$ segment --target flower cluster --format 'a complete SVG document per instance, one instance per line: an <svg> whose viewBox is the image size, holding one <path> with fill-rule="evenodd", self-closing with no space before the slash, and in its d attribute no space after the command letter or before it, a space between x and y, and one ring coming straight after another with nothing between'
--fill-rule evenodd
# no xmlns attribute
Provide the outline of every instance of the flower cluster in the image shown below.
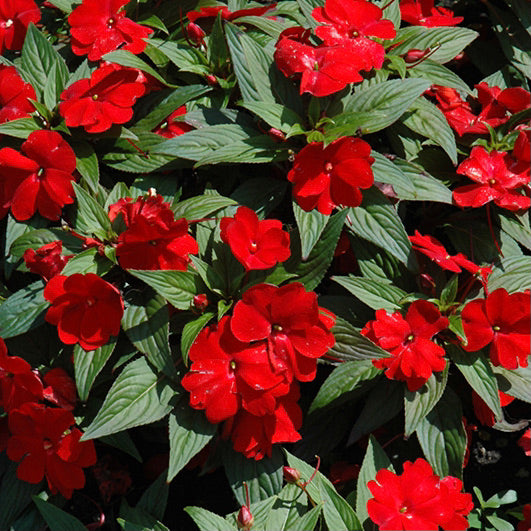
<svg viewBox="0 0 531 531"><path fill-rule="evenodd" d="M204 409L207 417L212 424L224 421L223 434L231 437L235 449L257 460L271 453L272 445L279 442L296 442L300 437L297 431L302 424L302 414L298 405L299 389L296 381L311 381L316 375L316 359L322 357L334 343L334 337L330 330L334 323L334 316L318 306L316 294L307 292L302 284L293 283L280 287L260 283L251 287L235 305L232 316L226 316L216 325L212 325L202 331L190 349L189 356L192 363L189 372L182 378L182 386L190 392L190 405L197 409Z"/></svg>
<svg viewBox="0 0 531 531"><path fill-rule="evenodd" d="M322 25L317 26L315 33L322 41L322 45L314 46L309 41L309 31L298 27L283 30L276 45L275 60L278 67L288 78L301 73L300 93L308 92L316 97L323 97L339 91L351 83L362 81L361 71L368 72L382 67L385 54L385 49L382 44L370 38L391 39L395 37L396 31L391 21L382 18L383 12L379 7L366 0L326 0L324 7L316 7L312 13L313 18Z"/></svg>
<svg viewBox="0 0 531 531"><path fill-rule="evenodd" d="M20 480L35 484L40 483L45 476L51 493L59 492L66 498L71 498L74 489L84 488L85 480L83 469L97 462L93 441L80 442L82 433L75 425L75 420L72 412L77 398L75 384L63 369L58 368L49 370L43 378L22 358L8 355L4 341L0 339L0 405L8 415L7 457L12 460L18 462L17 476Z"/></svg>
<svg viewBox="0 0 531 531"><path fill-rule="evenodd" d="M27 249L24 253L23 258L30 272L41 275L45 281L49 281L51 278L60 273L68 261L74 255L62 255L62 241L55 241L36 249Z"/></svg>
<svg viewBox="0 0 531 531"><path fill-rule="evenodd" d="M29 23L36 23L40 20L41 16L40 10L33 0L18 0L16 1L4 1L0 2L0 55L5 49L12 50L19 50L22 48Z"/></svg>
<svg viewBox="0 0 531 531"><path fill-rule="evenodd" d="M472 495L461 492L463 485L459 479L452 476L441 478L434 473L429 463L419 457L415 462L406 461L403 466L403 473L399 475L386 469L379 470L374 481L369 481L368 487L373 497L367 501L367 509L370 519L377 524L382 531L401 530L437 530L441 528L448 531L467 530L469 525L466 517L473 507Z"/></svg>

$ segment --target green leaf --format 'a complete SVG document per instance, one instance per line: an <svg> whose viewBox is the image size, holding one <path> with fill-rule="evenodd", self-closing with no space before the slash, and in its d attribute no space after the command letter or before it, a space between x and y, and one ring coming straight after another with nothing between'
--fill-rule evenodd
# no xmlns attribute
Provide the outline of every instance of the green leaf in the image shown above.
<svg viewBox="0 0 531 531"><path fill-rule="evenodd" d="M250 510L254 520L252 529L258 531L266 531L265 525L266 525L269 516L274 505L278 500L277 496L272 496L266 499L256 502L250 504ZM237 525L238 510L224 517L224 518L232 524Z"/></svg>
<svg viewBox="0 0 531 531"><path fill-rule="evenodd" d="M152 14L144 18L138 19L136 23L148 26L153 28L158 29L169 35L169 32L165 25L159 17L153 14Z"/></svg>
<svg viewBox="0 0 531 531"><path fill-rule="evenodd" d="M288 527L289 531L309 531L314 530L323 509L323 505L318 505L313 508L302 516L296 519L293 524Z"/></svg>
<svg viewBox="0 0 531 531"><path fill-rule="evenodd" d="M144 358L139 358L126 366L115 381L108 393L104 402L94 420L85 430L83 441L122 431L126 429L154 422L164 417L171 409L169 402L176 392L164 382L153 370Z"/></svg>
<svg viewBox="0 0 531 531"><path fill-rule="evenodd" d="M442 290L440 296L440 301L442 306L446 307L452 304L455 300L457 295L458 289L458 275L454 274L451 278L446 284Z"/></svg>
<svg viewBox="0 0 531 531"><path fill-rule="evenodd" d="M16 138L27 139L29 135L34 131L40 130L41 126L36 122L34 118L29 117L25 118L22 118L15 120L10 121L0 124L0 134L3 135L11 136Z"/></svg>
<svg viewBox="0 0 531 531"><path fill-rule="evenodd" d="M103 208L92 196L76 183L72 183L76 194L77 204L78 207L75 226L77 230L87 235L94 235L100 239L104 240L108 238L112 231L111 223L107 213L103 209Z"/></svg>
<svg viewBox="0 0 531 531"><path fill-rule="evenodd" d="M325 407L336 406L360 396L365 393L376 383L376 379L381 375L381 370L375 368L370 360L352 361L343 363L336 367L321 386L309 409L309 414Z"/></svg>
<svg viewBox="0 0 531 531"><path fill-rule="evenodd" d="M86 531L85 525L78 519L54 505L45 501L37 496L32 496L33 500L42 516L46 522L50 530L51 531Z"/></svg>
<svg viewBox="0 0 531 531"><path fill-rule="evenodd" d="M167 506L169 490L169 485L166 480L166 473L162 473L149 487L148 489L144 491L136 507L145 511L159 520L162 520Z"/></svg>
<svg viewBox="0 0 531 531"><path fill-rule="evenodd" d="M269 75L269 71L272 61L272 57L268 55L261 45L233 24L225 23L225 32L234 70L243 99L245 103L257 101L275 103L275 98L272 89L272 84Z"/></svg>
<svg viewBox="0 0 531 531"><path fill-rule="evenodd" d="M348 441L348 445L352 444L357 441L362 437L372 432L385 424L396 416L403 409L403 403L404 385L400 382L395 382L385 379L378 381L368 394L366 401L351 431Z"/></svg>
<svg viewBox="0 0 531 531"><path fill-rule="evenodd" d="M356 512L365 530L368 531L373 529L373 525L369 518L366 506L369 499L373 497L367 486L368 482L375 479L377 472L382 469L392 469L391 463L384 451L375 438L371 434L368 444L366 452L360 471L357 482L356 508Z"/></svg>
<svg viewBox="0 0 531 531"><path fill-rule="evenodd" d="M196 283L198 276L194 273L183 271L154 271L128 270L129 273L143 281L151 287L177 309L189 309L194 297L197 293Z"/></svg>
<svg viewBox="0 0 531 531"><path fill-rule="evenodd" d="M177 42L165 41L158 39L149 39L149 44L153 46L158 52L163 54L173 63L183 71L192 72L204 76L210 74L210 67L205 64L206 60L202 52L189 45Z"/></svg>
<svg viewBox="0 0 531 531"><path fill-rule="evenodd" d="M337 317L335 325L332 330L335 338L335 345L329 350L328 355L335 358L345 361L360 361L389 357L389 353L369 340L358 331L352 324L345 320Z"/></svg>
<svg viewBox="0 0 531 531"><path fill-rule="evenodd" d="M289 133L290 129L295 126L303 123L303 119L296 113L290 109L278 103L259 101L248 101L240 105L258 116L270 126L279 130L285 133Z"/></svg>
<svg viewBox="0 0 531 531"><path fill-rule="evenodd" d="M38 95L42 94L49 80L50 73L55 64L56 75L65 82L68 76L68 69L63 59L53 47L43 34L37 29L33 23L30 23L24 40L24 44L21 53L21 65L23 77L32 85Z"/></svg>
<svg viewBox="0 0 531 531"><path fill-rule="evenodd" d="M495 415L497 421L503 421L503 413L501 408L497 381L491 365L485 356L480 352L477 353L465 352L458 347L453 345L448 345L447 350L452 360L473 389L481 398Z"/></svg>
<svg viewBox="0 0 531 531"><path fill-rule="evenodd" d="M72 11L73 7L72 7L76 2L76 0L50 0L50 3L65 13L69 14Z"/></svg>
<svg viewBox="0 0 531 531"><path fill-rule="evenodd" d="M498 215L501 225L501 229L527 249L531 250L531 229L529 219L529 214L525 214L519 216L511 212L505 212L499 211Z"/></svg>
<svg viewBox="0 0 531 531"><path fill-rule="evenodd" d="M81 274L92 273L102 276L108 272L112 268L113 264L110 260L105 257L100 255L98 250L96 247L92 247L78 254L69 260L61 272L62 275L68 276L79 273Z"/></svg>
<svg viewBox="0 0 531 531"><path fill-rule="evenodd" d="M283 457L279 447L273 447L272 456L257 461L253 459L248 459L242 453L234 451L229 445L225 445L223 455L223 462L228 481L239 504L243 506L246 502L246 497L243 482L246 482L249 491L249 495L251 502L255 502L266 499L280 492L283 485L283 477L282 473L283 463Z"/></svg>
<svg viewBox="0 0 531 531"><path fill-rule="evenodd" d="M237 205L236 200L218 195L196 196L180 202L173 206L173 209L176 219L185 218L188 220L195 220L210 216L223 209L229 206Z"/></svg>
<svg viewBox="0 0 531 531"><path fill-rule="evenodd" d="M331 277L331 279L345 288L362 302L375 310L382 309L391 313L401 309L401 302L407 295L407 293L394 285L382 281L349 275L348 277Z"/></svg>
<svg viewBox="0 0 531 531"><path fill-rule="evenodd" d="M113 447L129 455L140 463L144 462L131 437L127 431L117 433L101 437L97 440L102 443Z"/></svg>
<svg viewBox="0 0 531 531"><path fill-rule="evenodd" d="M407 51L414 49L419 49L424 50L428 48L434 49L437 45L438 49L429 57L431 61L439 63L445 63L453 59L457 55L478 36L478 33L467 28L449 27L440 27L430 28L419 26L408 26L410 27L399 29L393 43L397 45L388 53L403 56Z"/></svg>
<svg viewBox="0 0 531 531"><path fill-rule="evenodd" d="M169 83L154 69L137 56L126 50L115 50L104 55L102 59L109 62L132 68L138 69L150 75L166 86L174 88L176 86Z"/></svg>
<svg viewBox="0 0 531 531"><path fill-rule="evenodd" d="M98 158L91 144L87 142L77 142L72 144L72 147L76 155L76 169L81 175L84 181L89 187L93 194L99 194L99 171Z"/></svg>
<svg viewBox="0 0 531 531"><path fill-rule="evenodd" d="M218 72L222 70L230 60L228 47L224 35L221 14L218 13L213 24L209 35L207 39L207 59L214 72Z"/></svg>
<svg viewBox="0 0 531 531"><path fill-rule="evenodd" d="M207 445L217 431L217 425L209 423L203 412L192 409L187 403L187 401L180 401L174 409L170 412L169 419L169 443L170 447L169 464L167 475L167 481L170 483L189 461Z"/></svg>
<svg viewBox="0 0 531 531"><path fill-rule="evenodd" d="M445 368L442 372L433 373L424 385L416 391L411 391L405 389L404 399L405 413L405 426L404 433L407 438L417 429L418 425L435 406L441 398L446 387L448 376L449 363L447 363Z"/></svg>
<svg viewBox="0 0 531 531"><path fill-rule="evenodd" d="M329 220L329 216L324 215L319 212L320 211L314 210L307 212L300 208L297 203L293 201L292 204L296 222L299 230L299 234L301 242L301 254L303 260L307 260L310 253L313 248L318 241L326 226Z"/></svg>
<svg viewBox="0 0 531 531"><path fill-rule="evenodd" d="M55 109L68 77L68 71L61 67L59 62L55 62L52 66L48 76L48 80L44 87L43 94L43 99L44 103L49 110Z"/></svg>
<svg viewBox="0 0 531 531"><path fill-rule="evenodd" d="M471 92L467 84L457 75L449 69L438 62L433 60L431 58L425 60L414 66L410 67L409 72L412 77L417 77L429 80L433 84L452 88L467 93Z"/></svg>
<svg viewBox="0 0 531 531"><path fill-rule="evenodd" d="M188 356L190 348L201 331L216 314L213 312L207 312L187 323L183 328L181 338L181 343L180 343L183 360L187 365L188 362Z"/></svg>
<svg viewBox="0 0 531 531"><path fill-rule="evenodd" d="M408 110L415 100L431 86L430 82L426 80L409 78L404 80L398 79L384 82L355 93L349 98L345 104L343 113L335 117L332 122L325 126L325 138L329 142L343 136L358 134L360 128L362 134L373 133L385 128L397 121L404 112Z"/></svg>
<svg viewBox="0 0 531 531"><path fill-rule="evenodd" d="M324 475L317 471L312 481L305 486L306 490L315 503L322 503L323 516L327 525L328 529L336 531L356 531L362 529L360 523L356 514L346 500L339 495L332 484ZM286 451L285 452L289 466L296 469L300 472L302 481L308 481L316 469Z"/></svg>
<svg viewBox="0 0 531 531"><path fill-rule="evenodd" d="M230 524L222 517L218 515L200 507L195 507L189 506L184 508L184 511L187 512L194 521L201 531L237 531L237 527Z"/></svg>
<svg viewBox="0 0 531 531"><path fill-rule="evenodd" d="M498 384L500 390L508 394L526 402L531 404L531 364L526 367L521 367L517 369L508 370L500 366L491 366L496 377Z"/></svg>
<svg viewBox="0 0 531 531"><path fill-rule="evenodd" d="M499 263L494 266L493 271L488 280L488 291L491 292L503 287L510 293L522 292L527 289L531 289L531 257L527 256L507 256L506 258L502 258Z"/></svg>
<svg viewBox="0 0 531 531"><path fill-rule="evenodd" d="M264 218L281 202L285 194L287 187L287 182L272 178L259 177L255 178L247 179L231 194L231 198L240 204L248 207L255 211L259 218Z"/></svg>
<svg viewBox="0 0 531 531"><path fill-rule="evenodd" d="M92 351L86 351L76 344L73 352L75 377L77 390L81 401L85 402L88 398L90 390L97 376L101 371L110 357L116 345L117 337L111 337L108 343Z"/></svg>
<svg viewBox="0 0 531 531"><path fill-rule="evenodd" d="M277 496L274 504L269 513L265 526L265 530L272 529L276 531L291 531L294 525L302 519L307 512L307 496L297 485L288 483ZM313 526L302 527L303 531L313 530ZM319 512L323 508L319 507Z"/></svg>
<svg viewBox="0 0 531 531"><path fill-rule="evenodd" d="M9 248L9 254L15 257L22 257L24 253L27 249L36 249L54 241L61 240L63 244L63 254L68 254L72 252L76 253L81 251L82 247L82 240L76 237L69 231L58 228L31 230L16 238Z"/></svg>
<svg viewBox="0 0 531 531"><path fill-rule="evenodd" d="M403 263L411 270L415 270L417 266L408 236L400 218L393 205L389 201L379 190L373 188L364 191L362 204L358 207L349 209L349 214L347 218L347 225L354 234L384 249Z"/></svg>
<svg viewBox="0 0 531 531"><path fill-rule="evenodd" d="M122 319L122 328L130 340L139 351L144 354L152 365L171 378L176 378L176 371L169 344L169 314L166 299L150 290L129 292L126 297L127 303Z"/></svg>
<svg viewBox="0 0 531 531"><path fill-rule="evenodd" d="M425 456L436 474L442 477L449 475L461 478L464 457L466 449L467 438L464 428L462 418L463 414L460 401L456 394L447 386L441 398L428 415L419 422L416 433Z"/></svg>
<svg viewBox="0 0 531 531"><path fill-rule="evenodd" d="M428 138L444 149L453 164L457 165L457 148L454 133L442 112L433 104L422 97L416 100L402 117L401 120L408 128L417 133Z"/></svg>
<svg viewBox="0 0 531 531"><path fill-rule="evenodd" d="M43 294L44 285L42 281L37 281L17 291L6 299L0 306L0 337L7 339L22 334L39 326L44 323L44 314L50 303L44 299Z"/></svg>

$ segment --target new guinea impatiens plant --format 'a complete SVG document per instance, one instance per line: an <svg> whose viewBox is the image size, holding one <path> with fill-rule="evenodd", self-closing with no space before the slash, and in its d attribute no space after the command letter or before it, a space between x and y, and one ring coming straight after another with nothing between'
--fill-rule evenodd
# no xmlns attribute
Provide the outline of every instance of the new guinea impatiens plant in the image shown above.
<svg viewBox="0 0 531 531"><path fill-rule="evenodd" d="M142 0L0 0L0 219L4 252L0 272L0 530L22 531L51 529L252 531L507 530L531 529L528 472L531 389L530 63L526 5L510 0L471 2L420 0Z"/></svg>

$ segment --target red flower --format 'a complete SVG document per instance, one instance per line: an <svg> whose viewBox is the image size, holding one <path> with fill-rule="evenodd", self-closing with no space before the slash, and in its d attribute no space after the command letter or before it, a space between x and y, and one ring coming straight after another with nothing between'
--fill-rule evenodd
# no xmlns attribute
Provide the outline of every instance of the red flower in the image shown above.
<svg viewBox="0 0 531 531"><path fill-rule="evenodd" d="M63 368L55 368L46 372L43 378L43 383L47 386L44 390L44 398L48 401L59 407L69 411L74 410L77 400L77 390L75 382L67 373Z"/></svg>
<svg viewBox="0 0 531 531"><path fill-rule="evenodd" d="M88 133L99 133L107 130L114 124L122 124L128 122L133 116L132 107L138 98L145 93L145 85L137 81L137 72L133 69L123 68L118 70L110 66L103 66L93 72L90 79L82 79L74 83L62 92L59 112L65 118L65 122L68 127L83 126Z"/></svg>
<svg viewBox="0 0 531 531"><path fill-rule="evenodd" d="M517 293L509 294L505 289L501 288L490 293L486 299L477 299L470 302L464 307L461 315L467 342L463 347L466 351L475 352L491 343L489 354L492 362L495 366L502 366L508 369L514 369L527 366L530 352L530 293Z"/></svg>
<svg viewBox="0 0 531 531"><path fill-rule="evenodd" d="M483 146L476 146L472 150L469 158L465 159L458 167L457 173L467 176L478 184L471 184L456 188L453 192L453 197L456 204L462 207L479 207L491 201L503 208L513 211L530 208L531 204L531 198L519 193L518 189L528 183L528 176L525 172L518 174L513 173L510 168L516 169L510 156L504 152L493 151L489 153Z"/></svg>
<svg viewBox="0 0 531 531"><path fill-rule="evenodd" d="M27 220L38 210L43 217L53 220L58 220L63 206L74 202L74 191L71 183L74 179L72 174L76 168L76 162L75 153L58 132L45 130L31 132L28 138L21 146L21 150L26 156L11 148L6 147L0 150L0 177L3 181L3 188L0 188L0 208L7 210L10 205L13 216L18 220Z"/></svg>
<svg viewBox="0 0 531 531"><path fill-rule="evenodd" d="M22 48L29 23L36 23L41 19L41 14L39 9L33 0L0 0L0 55L4 49L15 50L19 50Z"/></svg>
<svg viewBox="0 0 531 531"><path fill-rule="evenodd" d="M35 110L33 105L29 100L37 100L35 91L31 85L23 81L13 66L0 65L0 123L2 123L29 116L29 114Z"/></svg>
<svg viewBox="0 0 531 531"><path fill-rule="evenodd" d="M362 36L367 37L376 37L384 39L393 39L397 33L391 20L381 20L383 13L379 7L365 0L326 0L324 7L317 7L312 11L312 15L317 21L327 25L317 27L315 31L316 35L323 40L326 45L333 45L340 44L347 40Z"/></svg>
<svg viewBox="0 0 531 531"><path fill-rule="evenodd" d="M316 97L323 97L342 90L347 84L364 80L359 71L368 71L374 68L378 69L382 67L385 51L382 45L364 37L346 41L340 46L329 46L316 47L310 46L307 39L307 31L302 28L290 28L282 32L276 46L274 57L278 68L288 77L298 73L302 73L300 88L300 93L308 92Z"/></svg>
<svg viewBox="0 0 531 531"><path fill-rule="evenodd" d="M301 283L291 283L281 287L265 284L259 284L252 287L245 292L242 299L236 303L230 325L234 336L240 341L249 342L266 340L273 369L277 372L287 371L301 381L309 381L314 379L316 372L316 359L324 355L335 343L334 335L330 332L336 317L318 306L316 293L307 292Z"/></svg>
<svg viewBox="0 0 531 531"><path fill-rule="evenodd" d="M75 420L71 412L34 403L27 403L9 414L9 426L12 436L8 441L7 454L10 459L20 463L17 469L17 477L21 480L34 484L39 483L45 475L52 494L58 491L66 498L71 498L74 489L82 489L85 483L84 468L92 465L97 461L93 441L79 442L83 432L74 426Z"/></svg>
<svg viewBox="0 0 531 531"><path fill-rule="evenodd" d="M230 246L231 250L234 255L247 271L254 270L268 269L280 262L287 260L290 255L290 235L282 229L282 223L278 220L266 220L260 221L254 211L244 206L240 206L233 218L225 217L221 220L221 239Z"/></svg>
<svg viewBox="0 0 531 531"><path fill-rule="evenodd" d="M467 514L473 509L471 494L461 492L462 482L451 475L441 479L433 473L431 466L421 457L413 463L406 461L403 467L403 473L398 475L386 469L379 470L374 481L370 481L367 485L373 496L367 503L367 510L372 521L376 523L381 531L395 530L411 530L436 531L441 527L445 530L468 530Z"/></svg>
<svg viewBox="0 0 531 531"><path fill-rule="evenodd" d="M523 506L522 510L522 514L523 520L520 521L517 526L517 531L530 531L531 529L531 504L528 503Z"/></svg>
<svg viewBox="0 0 531 531"><path fill-rule="evenodd" d="M524 452L526 456L531 457L531 428L528 428L520 438L518 439L517 444L521 447Z"/></svg>
<svg viewBox="0 0 531 531"><path fill-rule="evenodd" d="M54 276L60 273L68 261L74 255L62 256L62 242L59 240L44 245L36 250L32 249L27 249L24 253L23 258L27 267L31 272L42 276L45 281L49 280Z"/></svg>
<svg viewBox="0 0 531 531"><path fill-rule="evenodd" d="M385 373L388 378L406 382L410 391L416 391L426 382L433 372L441 371L445 368L444 349L430 340L434 335L448 327L448 319L442 316L434 304L424 300L417 300L411 304L404 319L398 311L390 315L382 309L376 311L376 320L367 323L361 332L372 341L390 353L392 357L373 360L373 365L380 369L386 369Z"/></svg>
<svg viewBox="0 0 531 531"><path fill-rule="evenodd" d="M477 419L485 426L491 427L495 425L496 421L495 415L479 395L474 391L472 391L472 405ZM503 407L511 403L515 398L501 391L498 391L500 404Z"/></svg>
<svg viewBox="0 0 531 531"><path fill-rule="evenodd" d="M216 18L220 12L221 14L221 19L230 21L245 16L260 16L275 7L277 3L274 3L264 7L253 8L240 10L232 12L225 6L203 7L196 11L189 11L186 16L190 22L195 22L200 19L205 18Z"/></svg>
<svg viewBox="0 0 531 531"><path fill-rule="evenodd" d="M172 138L183 134L194 129L194 127L177 118L186 114L187 113L186 106L182 105L168 116L165 120L154 129L153 132L167 138Z"/></svg>
<svg viewBox="0 0 531 531"><path fill-rule="evenodd" d="M297 202L304 210L309 211L315 208L323 214L329 215L336 206L359 206L362 200L360 188L365 189L370 187L374 181L371 165L375 160L370 156L371 146L361 138L343 137L336 140L323 149L323 143L311 143L304 147L296 156L292 168L288 174L287 179L294 183L293 194Z"/></svg>
<svg viewBox="0 0 531 531"><path fill-rule="evenodd" d="M140 196L135 203L129 203L130 199L122 200L111 206L110 213L111 221L119 212L124 215L127 229L121 233L117 241L116 252L121 267L128 269L161 270L176 270L185 271L190 261L189 254L197 254L199 250L196 240L188 233L188 222L183 218L175 221L173 212L168 204L164 202L162 196L144 198Z"/></svg>
<svg viewBox="0 0 531 531"><path fill-rule="evenodd" d="M4 410L8 412L19 407L24 403L37 401L43 398L43 386L41 380L32 369L28 362L21 358L16 356L8 356L6 347L4 342L0 337L0 404Z"/></svg>
<svg viewBox="0 0 531 531"><path fill-rule="evenodd" d="M235 450L242 453L248 458L259 460L266 456L271 456L273 444L295 442L302 438L297 431L302 425L302 413L297 403L300 393L297 385L293 382L289 393L279 398L273 412L259 416L242 409L233 417L227 420L223 428L223 434L226 438L230 435Z"/></svg>
<svg viewBox="0 0 531 531"><path fill-rule="evenodd" d="M400 0L400 10L402 19L410 24L428 27L451 26L455 26L463 21L463 17L454 17L451 10L441 7L434 7L434 0Z"/></svg>
<svg viewBox="0 0 531 531"><path fill-rule="evenodd" d="M217 325L203 329L190 349L189 357L192 362L190 370L183 378L181 383L190 393L190 405L196 409L204 409L208 420L212 423L217 423L232 417L242 408L255 415L273 414L276 406L276 397L287 393L288 387L282 374L275 374L270 366L266 342L251 345L238 341L233 335L229 326L229 317L225 316Z"/></svg>
<svg viewBox="0 0 531 531"><path fill-rule="evenodd" d="M82 0L82 4L75 8L69 16L68 21L71 27L71 37L72 51L78 55L88 54L88 60L95 61L101 59L103 55L124 45L123 49L127 50L134 54L139 54L143 52L147 44L144 40L154 31L150 28L137 24L125 16L125 12L122 8L130 0Z"/></svg>
<svg viewBox="0 0 531 531"><path fill-rule="evenodd" d="M52 278L44 289L44 298L50 301L51 305L47 312L45 319L50 323L58 326L59 337L63 343L70 344L79 343L84 350L93 350L107 343L110 337L118 335L124 308L124 304L119 290L93 273L86 274L75 274L70 276L58 275Z"/></svg>

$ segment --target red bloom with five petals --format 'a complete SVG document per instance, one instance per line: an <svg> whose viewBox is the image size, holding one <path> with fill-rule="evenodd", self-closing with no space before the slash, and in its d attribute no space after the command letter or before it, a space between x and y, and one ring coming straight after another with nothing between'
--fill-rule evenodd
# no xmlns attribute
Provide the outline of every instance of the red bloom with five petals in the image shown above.
<svg viewBox="0 0 531 531"><path fill-rule="evenodd" d="M111 65L98 68L92 74L90 79L82 79L72 84L62 92L59 113L63 116L68 127L83 126L88 133L99 133L107 130L114 124L123 124L129 121L133 115L132 107L138 98L145 93L145 85L137 81L138 74L134 69L124 68L117 70Z"/></svg>
<svg viewBox="0 0 531 531"><path fill-rule="evenodd" d="M341 137L323 149L323 143L311 143L306 146L296 155L293 166L287 176L288 180L294 183L293 194L297 202L304 210L309 211L315 208L323 214L329 215L336 206L359 206L362 200L362 194L360 190L372 186L374 179L371 167L374 160L370 155L371 149L370 145L362 139L348 137Z"/></svg>
<svg viewBox="0 0 531 531"><path fill-rule="evenodd" d="M37 249L28 249L24 252L23 259L30 272L41 275L46 282L54 276L60 273L68 261L74 255L62 256L62 242L58 240L47 244Z"/></svg>
<svg viewBox="0 0 531 531"><path fill-rule="evenodd" d="M0 55L4 49L13 50L19 50L22 48L29 23L36 23L40 20L41 16L40 10L33 0L0 0Z"/></svg>
<svg viewBox="0 0 531 531"><path fill-rule="evenodd" d="M58 132L45 130L39 130L31 133L26 141L22 144L21 149L24 155L14 149L7 147L0 150L0 177L2 184L0 191L0 210L6 211L10 206L13 216L18 220L28 220L37 210L45 219L58 220L63 206L74 202L74 191L71 183L74 179L72 174L76 168L76 160L75 153Z"/></svg>
<svg viewBox="0 0 531 531"><path fill-rule="evenodd" d="M27 403L9 414L9 428L12 434L7 447L7 456L14 461L20 461L17 471L17 478L33 484L39 483L45 475L52 494L58 491L66 498L71 498L74 489L84 488L85 480L83 468L93 465L97 461L93 441L80 442L82 432L74 426L75 420L71 412L58 408L49 408L43 405L32 403Z"/></svg>
<svg viewBox="0 0 531 531"><path fill-rule="evenodd" d="M486 299L476 299L468 303L463 309L461 314L463 325L463 329L468 342L462 347L467 351L472 352L477 351L490 344L489 357L495 366L502 366L509 370L528 366L528 358L531 352L530 322L531 300L529 293L517 293L509 294L503 287L490 293Z"/></svg>
<svg viewBox="0 0 531 531"><path fill-rule="evenodd" d="M130 0L83 0L81 4L72 11L68 18L71 29L71 37L72 51L78 55L88 55L88 59L92 61L100 60L104 54L117 49L123 45L123 49L135 54L139 54L143 52L147 44L145 40L154 30L138 24L125 16L125 11L122 9Z"/></svg>
<svg viewBox="0 0 531 531"><path fill-rule="evenodd" d="M277 220L259 220L255 212L244 206L240 206L233 218L225 217L221 220L221 239L229 245L233 254L247 270L258 270L271 268L279 262L287 260L291 254L290 247L290 235L282 229L282 223Z"/></svg>
<svg viewBox="0 0 531 531"><path fill-rule="evenodd" d="M385 373L388 378L406 382L410 391L416 391L426 382L433 372L443 371L447 363L444 358L445 350L431 340L433 336L448 327L448 319L440 314L439 310L433 303L423 300L417 300L410 305L405 318L398 312L391 314L382 309L376 311L376 320L367 323L361 333L385 350L389 351L392 357L373 360L373 365L380 369L386 369Z"/></svg>
<svg viewBox="0 0 531 531"><path fill-rule="evenodd" d="M69 276L57 275L50 280L44 290L44 298L50 301L51 305L47 312L45 318L50 324L57 325L60 340L66 344L79 344L84 350L92 350L102 346L108 342L111 336L117 336L120 330L121 319L124 311L124 304L120 293L118 289L95 274L76 274Z"/></svg>

